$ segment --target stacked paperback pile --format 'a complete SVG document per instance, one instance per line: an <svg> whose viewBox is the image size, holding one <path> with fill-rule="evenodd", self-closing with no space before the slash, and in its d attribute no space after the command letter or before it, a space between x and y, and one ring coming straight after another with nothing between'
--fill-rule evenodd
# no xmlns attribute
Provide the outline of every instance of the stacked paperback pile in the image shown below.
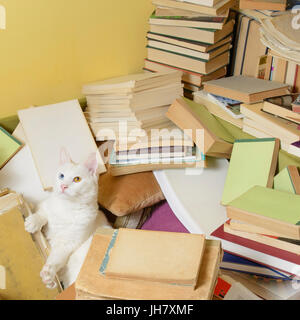
<svg viewBox="0 0 300 320"><path fill-rule="evenodd" d="M234 6L235 1L231 0L195 1L153 0L156 10L150 18L150 30L147 35L148 42L147 49L147 58L145 61L145 69L154 72L170 69L180 69L183 73L183 79L185 95L190 98L193 91L198 91L201 86L203 81L220 78L226 75L226 67L229 63L229 52L231 48L232 34L235 21L229 18L229 9Z"/></svg>
<svg viewBox="0 0 300 320"><path fill-rule="evenodd" d="M300 249L300 229L299 225L300 217L299 211L300 201L300 176L297 168L292 166L287 167L274 177L276 171L279 148L279 140L272 138L264 138L266 139L237 140L234 145L221 203L226 207L228 221L211 234L221 240L225 250L289 274L290 276L297 275L297 268L300 262L299 257Z"/></svg>
<svg viewBox="0 0 300 320"><path fill-rule="evenodd" d="M178 97L183 93L181 81L181 72L169 70L168 71L155 74L145 73L133 74L88 84L83 86L83 93L86 97L88 106L86 110L86 117L97 141L114 140L121 140L126 139L130 131L136 129L144 129L145 131L155 128L163 128L167 127L171 124L164 115L169 105ZM122 121L126 123L126 128L122 129Z"/></svg>
<svg viewBox="0 0 300 320"><path fill-rule="evenodd" d="M181 79L182 73L170 69L163 72L134 74L85 85L82 92L87 96L88 106L85 113L88 122L97 141L113 140L114 144L109 157L112 175L120 175L165 168L179 168L198 165L205 166L205 159L194 146L193 141L173 124L165 115L172 102L183 94Z"/></svg>
<svg viewBox="0 0 300 320"><path fill-rule="evenodd" d="M99 229L94 236L92 243L83 266L75 284L77 299L88 300L95 299L104 300L111 299L134 300L207 300L212 298L219 271L219 266L223 256L220 241L206 240L204 236L191 234L140 230L128 229L110 230Z"/></svg>

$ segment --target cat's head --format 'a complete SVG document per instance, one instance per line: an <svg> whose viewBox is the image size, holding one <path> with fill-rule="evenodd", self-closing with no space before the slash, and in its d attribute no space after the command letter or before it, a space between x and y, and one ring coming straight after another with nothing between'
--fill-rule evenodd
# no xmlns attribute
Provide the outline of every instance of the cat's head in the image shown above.
<svg viewBox="0 0 300 320"><path fill-rule="evenodd" d="M73 162L68 152L63 148L61 150L59 167L57 171L56 178L56 182L55 191L60 194L66 197L75 198L85 197L92 196L96 194L98 189L98 173L97 175L98 163L96 153L91 154L87 160L83 163L78 164Z"/></svg>

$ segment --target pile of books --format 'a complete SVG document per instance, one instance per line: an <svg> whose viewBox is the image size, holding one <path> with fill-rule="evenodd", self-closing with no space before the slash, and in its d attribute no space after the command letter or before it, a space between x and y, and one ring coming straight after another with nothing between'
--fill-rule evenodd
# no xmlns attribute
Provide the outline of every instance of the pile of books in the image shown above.
<svg viewBox="0 0 300 320"><path fill-rule="evenodd" d="M145 61L145 69L154 72L170 69L175 69L183 71L183 79L185 96L191 98L192 92L199 90L202 85L203 81L220 78L226 76L226 67L229 63L230 53L234 23L234 19L230 18L229 9L233 7L236 2L232 0L196 1L154 0L152 1L156 8L149 21L150 29L147 35L147 58Z"/></svg>
<svg viewBox="0 0 300 320"><path fill-rule="evenodd" d="M165 116L172 102L183 94L181 79L182 72L170 69L164 72L135 74L84 85L83 92L87 98L87 108L85 112L86 118L97 141L113 140L114 144L109 153L109 163L112 175L121 175L166 168L179 168L193 166L205 166L205 158L194 146L192 139L176 126Z"/></svg>
<svg viewBox="0 0 300 320"><path fill-rule="evenodd" d="M299 113L293 112L291 104L292 100L288 85L278 82L242 76L232 76L227 78L209 81L204 84L204 90L199 92L195 93L195 101L204 104L211 113L236 126L243 129L244 132L256 138L270 138L274 137L279 139L281 143L281 149L287 152L295 155L299 154L299 150L300 130L299 132L300 118ZM285 101L290 102L285 105Z"/></svg>
<svg viewBox="0 0 300 320"><path fill-rule="evenodd" d="M274 138L264 139L237 140L234 145L221 203L226 207L228 221L211 234L218 239L222 239L223 248L230 252L258 262L289 274L290 276L297 275L299 263L300 246L300 229L299 225L300 217L299 211L300 199L300 176L296 166L288 166L275 175L279 149L279 140Z"/></svg>
<svg viewBox="0 0 300 320"><path fill-rule="evenodd" d="M169 70L166 72L162 72L155 74L145 73L133 74L92 83L83 86L83 93L87 99L87 108L85 114L88 122L97 141L114 140L120 140L127 138L129 131L136 129L143 129L147 131L154 128L163 128L169 126L170 122L164 115L173 100L182 95L181 72Z"/></svg>
<svg viewBox="0 0 300 320"><path fill-rule="evenodd" d="M219 241L205 239L205 236L192 234L156 231L151 231L128 229L113 230L99 228L93 238L92 243L75 285L77 299L87 300L96 299L102 300L111 299L134 300L208 300L212 298L223 254Z"/></svg>

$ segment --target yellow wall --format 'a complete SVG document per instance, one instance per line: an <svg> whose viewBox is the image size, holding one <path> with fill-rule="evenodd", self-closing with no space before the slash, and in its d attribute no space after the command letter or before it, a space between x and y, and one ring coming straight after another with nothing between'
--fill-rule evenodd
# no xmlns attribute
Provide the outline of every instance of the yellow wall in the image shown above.
<svg viewBox="0 0 300 320"><path fill-rule="evenodd" d="M148 19L153 9L150 0L0 0L0 4L6 8L6 30L0 30L0 117L12 115L18 110L33 105L43 105L81 97L81 87L83 83L139 71L143 68L143 60L146 55L146 42L145 38L148 27Z"/></svg>

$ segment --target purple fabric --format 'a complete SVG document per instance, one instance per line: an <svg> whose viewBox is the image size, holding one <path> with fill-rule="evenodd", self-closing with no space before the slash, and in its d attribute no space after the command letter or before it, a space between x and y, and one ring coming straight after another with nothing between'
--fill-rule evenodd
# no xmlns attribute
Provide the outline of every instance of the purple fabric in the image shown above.
<svg viewBox="0 0 300 320"><path fill-rule="evenodd" d="M141 229L145 230L160 231L174 232L189 233L188 231L183 225L177 218L171 209L168 203L165 201L157 206L154 210L151 216L144 224Z"/></svg>
<svg viewBox="0 0 300 320"><path fill-rule="evenodd" d="M293 146L300 148L300 141L296 141L298 142L292 143Z"/></svg>

